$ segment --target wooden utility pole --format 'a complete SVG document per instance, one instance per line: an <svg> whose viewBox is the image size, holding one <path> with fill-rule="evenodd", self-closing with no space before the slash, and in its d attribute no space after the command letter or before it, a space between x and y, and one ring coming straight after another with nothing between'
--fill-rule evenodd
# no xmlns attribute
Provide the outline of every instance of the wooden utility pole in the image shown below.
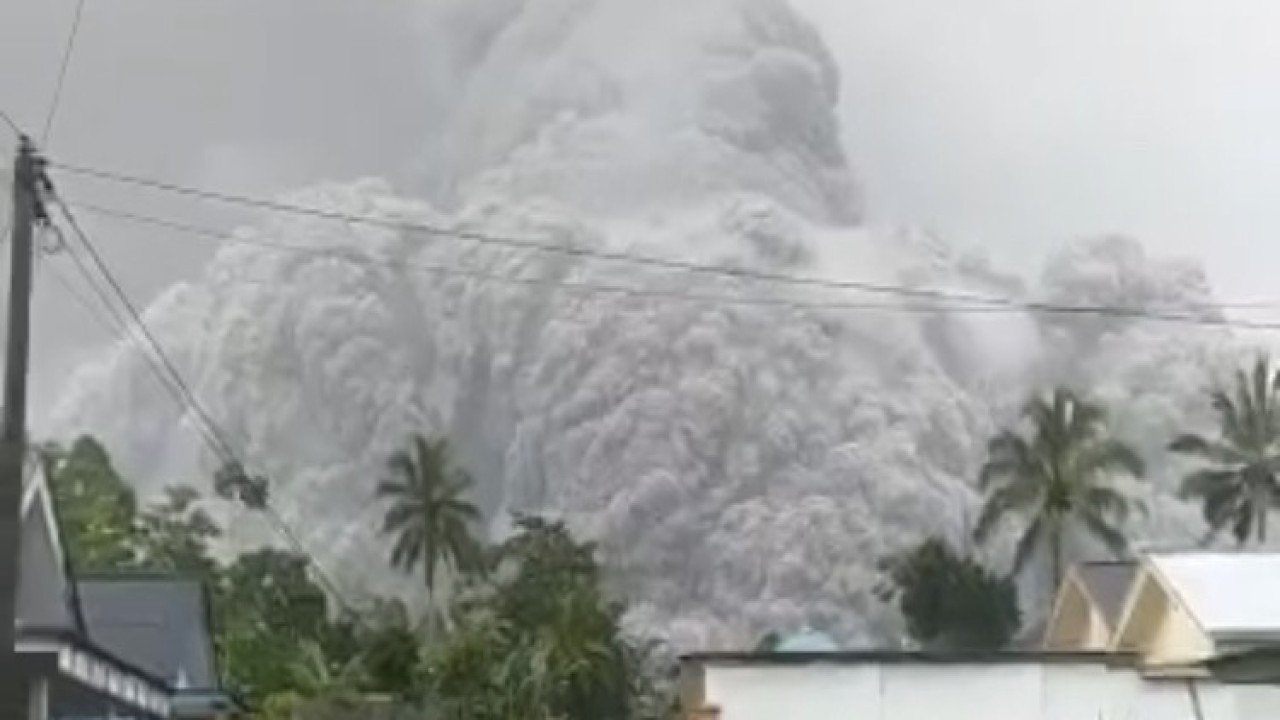
<svg viewBox="0 0 1280 720"><path fill-rule="evenodd" d="M2 425L0 429L0 657L4 658L0 671L0 720L23 718L27 716L25 680L21 677L15 644L15 633L21 524L20 509L26 452L26 413L34 225L44 215L39 208L40 162L29 139L23 136L20 141L13 171L10 244L11 257L6 356L3 394Z"/></svg>

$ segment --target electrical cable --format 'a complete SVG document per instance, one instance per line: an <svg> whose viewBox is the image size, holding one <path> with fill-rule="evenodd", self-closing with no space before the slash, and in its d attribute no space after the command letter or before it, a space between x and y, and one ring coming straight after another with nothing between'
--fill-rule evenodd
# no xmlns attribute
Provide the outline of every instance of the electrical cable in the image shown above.
<svg viewBox="0 0 1280 720"><path fill-rule="evenodd" d="M72 60L82 18L86 4L86 0L78 0L68 37L65 46L50 106L41 136L41 145L47 146L49 138L60 104L64 86Z"/></svg>
<svg viewBox="0 0 1280 720"><path fill-rule="evenodd" d="M260 198L202 189L128 174L51 161L49 165L73 174L170 192L197 198L276 212L399 230L408 230L490 244L593 259L637 264L665 269L816 288L948 301L1007 308L1018 311L1073 315L1105 315L1207 325L1225 325L1231 322L1194 314L1115 306L1069 305L1021 300L1007 297L859 281L844 281L702 264L626 253L550 244L530 239L466 230L455 230L432 225L330 211ZM1280 307L1280 301L1235 303L1211 303L1178 309L1200 312ZM1250 323L1246 322L1235 326L1259 329L1280 329L1280 325Z"/></svg>
<svg viewBox="0 0 1280 720"><path fill-rule="evenodd" d="M0 117L5 123L18 137L22 137L24 134L18 125L7 112L0 108Z"/></svg>
<svg viewBox="0 0 1280 720"><path fill-rule="evenodd" d="M928 291L960 301L951 303L869 303L863 302L805 301L782 297L746 297L717 294L666 291L653 289L505 275L459 267L423 264L365 256L356 258L335 249L311 248L237 235L149 215L77 202L76 207L105 216L169 229L226 243L253 245L281 251L350 260L433 274L465 277L504 284L537 286L597 294L610 294L751 306L780 306L799 310L874 311L917 313L957 313L961 314L1026 313L1052 315L1110 316L1131 319L1254 330L1280 330L1280 322L1251 321L1204 314L1162 311L1144 308L1098 305L1066 305L1044 302L1005 299L1001 306L967 300L965 295L948 295L940 291ZM889 296L895 290L903 290L902 296L916 298L917 292L911 289L877 284L878 291ZM1202 311L1221 310L1228 306L1206 304L1195 309ZM243 278L251 284L255 279ZM1263 307L1259 303L1249 307Z"/></svg>
<svg viewBox="0 0 1280 720"><path fill-rule="evenodd" d="M980 304L1007 305L1012 300L992 296L913 288L859 281L842 281L811 277L780 274L743 268L700 264L671 259L552 244L532 239L460 229L453 229L417 222L398 221L313 208L272 200L203 189L111 171L50 161L50 166L77 175L149 188L197 198L264 210L403 231L407 230L495 245L562 255L636 264L665 269L835 290L856 291L933 299L955 300Z"/></svg>
<svg viewBox="0 0 1280 720"><path fill-rule="evenodd" d="M51 197L59 207L67 223L94 264L132 320L131 326L136 328L154 356L162 365L161 376L167 375L170 382L165 384L177 392L175 399L195 415L204 429L202 436L218 456L242 469L246 467L235 452L219 425L200 403L192 390L147 325L145 321L88 236L60 196L55 194ZM312 554L306 551L298 537L268 501L264 506L267 516L296 551L308 558L325 589L348 611L352 609L333 581Z"/></svg>

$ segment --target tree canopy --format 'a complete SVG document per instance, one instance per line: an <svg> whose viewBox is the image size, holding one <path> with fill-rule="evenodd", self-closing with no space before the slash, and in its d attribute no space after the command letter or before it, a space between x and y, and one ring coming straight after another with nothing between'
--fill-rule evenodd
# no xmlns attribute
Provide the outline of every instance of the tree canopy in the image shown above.
<svg viewBox="0 0 1280 720"><path fill-rule="evenodd" d="M1280 499L1276 473L1280 465L1280 373L1265 356L1257 359L1251 372L1240 368L1235 374L1233 387L1215 389L1210 396L1212 406L1218 417L1217 435L1212 438L1190 433L1179 436L1170 445L1171 450L1198 460L1200 466L1184 478L1180 491L1182 498L1200 500L1204 519L1209 527L1209 539L1228 529L1240 546L1252 539L1263 545L1267 540L1268 515Z"/></svg>
<svg viewBox="0 0 1280 720"><path fill-rule="evenodd" d="M115 469L105 448L92 437L79 437L68 450L51 442L38 448L58 514L72 567L79 573L97 573L130 566L135 562L139 539L136 519L138 503L135 493Z"/></svg>
<svg viewBox="0 0 1280 720"><path fill-rule="evenodd" d="M1005 647L1019 631L1021 617L1016 588L1012 578L996 576L978 562L958 554L941 538L929 538L906 553L882 561L885 582L879 589L883 600L896 603L906 621L908 634L920 645L927 648L994 650Z"/></svg>
<svg viewBox="0 0 1280 720"><path fill-rule="evenodd" d="M624 720L647 717L654 706L662 706L645 668L645 650L625 639L620 626L621 607L603 596L594 545L576 541L563 524L530 517L517 518L517 534L490 554L490 579L476 582L456 603L457 627L428 655L425 671L430 697L445 718L476 720L507 720L514 717L566 720Z"/></svg>
<svg viewBox="0 0 1280 720"><path fill-rule="evenodd" d="M622 606L606 598L593 544L576 541L562 523L520 517L516 535L498 547L484 549L473 539L433 541L447 550L438 562L459 563L464 556L472 573L454 606L459 623L424 638L401 602L374 598L359 608L337 607L311 575L311 559L304 554L262 547L219 562L212 550L223 532L203 507L207 501L194 487L172 487L141 509L128 483L116 472L105 449L91 438L80 438L67 450L47 444L42 453L65 524L69 551L81 568L104 572L145 570L171 572L204 580L212 595L216 650L225 685L242 695L267 720L362 717L362 698L368 693L395 698L413 708L426 702L449 718L508 720L513 717L565 720L655 720L669 716L672 697L648 647L624 638L620 626ZM413 523L429 516L417 499L439 500L451 519L441 525L448 536L472 517L461 497L464 476L442 459L444 446L427 444L405 454L404 493L390 493L414 512L403 511L405 529L424 554L430 545ZM270 483L228 463L211 478L215 498L256 511L266 510ZM423 496L412 488L425 485L433 488Z"/></svg>
<svg viewBox="0 0 1280 720"><path fill-rule="evenodd" d="M1121 476L1141 478L1146 466L1134 450L1110 435L1104 409L1065 388L1056 388L1051 394L1033 397L1022 411L1028 426L1024 431L1004 430L988 443L988 457L982 468L979 483L987 498L974 529L975 540L986 541L1000 523L1016 516L1024 525L1015 551L1014 570L1021 571L1039 548L1048 553L1053 592L1057 589L1066 566L1064 540L1069 532L1080 532L1104 545L1112 554L1123 555L1129 546L1123 527L1133 509L1142 507L1114 482Z"/></svg>
<svg viewBox="0 0 1280 720"><path fill-rule="evenodd" d="M475 525L480 519L479 510L467 498L472 482L466 472L454 462L446 442L414 435L408 448L394 453L387 463L387 476L378 484L377 495L391 502L384 519L383 532L393 540L390 557L393 566L406 572L422 571L428 592L434 592L441 568L467 573L480 566L480 548L472 533Z"/></svg>

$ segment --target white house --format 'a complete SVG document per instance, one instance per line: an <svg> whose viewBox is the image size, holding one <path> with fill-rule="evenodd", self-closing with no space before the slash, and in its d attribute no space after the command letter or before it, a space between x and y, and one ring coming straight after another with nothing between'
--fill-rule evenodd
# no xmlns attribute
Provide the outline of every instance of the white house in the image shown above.
<svg viewBox="0 0 1280 720"><path fill-rule="evenodd" d="M1044 651L984 653L840 652L821 642L779 643L774 653L694 653L683 660L682 703L686 718L701 720L821 720L829 718L900 720L1257 720L1280 717L1280 553L1189 551L1145 554L1136 561L1082 564L1069 572L1056 599L1044 638Z"/></svg>
<svg viewBox="0 0 1280 720"><path fill-rule="evenodd" d="M701 720L956 720L1257 720L1280 717L1280 687L1269 685L1228 685L1209 678L1152 679L1144 676L1129 657L1108 653L1051 653L935 654L892 652L828 652L824 653L709 653L690 655L684 661L681 698L685 718Z"/></svg>

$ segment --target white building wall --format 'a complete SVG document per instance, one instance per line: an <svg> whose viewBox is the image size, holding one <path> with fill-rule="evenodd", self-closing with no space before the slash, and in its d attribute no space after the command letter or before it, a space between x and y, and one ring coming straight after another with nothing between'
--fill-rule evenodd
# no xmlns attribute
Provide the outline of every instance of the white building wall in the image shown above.
<svg viewBox="0 0 1280 720"><path fill-rule="evenodd" d="M888 720L939 720L942 711L946 720L1025 720L1038 717L1042 701L1042 675L1040 667L1028 664L972 665L913 664L889 664L883 666L882 714L878 717Z"/></svg>
<svg viewBox="0 0 1280 720"><path fill-rule="evenodd" d="M1237 720L1273 720L1280 716L1280 688L1261 685L1257 686L1242 686L1237 688L1234 697Z"/></svg>
<svg viewBox="0 0 1280 720"><path fill-rule="evenodd" d="M707 668L705 678L706 701L721 707L721 720L814 720L830 718L881 718L881 671L878 665L851 665L815 664L790 666L732 666Z"/></svg>
<svg viewBox="0 0 1280 720"><path fill-rule="evenodd" d="M721 709L720 720L1259 720L1280 718L1280 688L1257 686L1223 686L1201 679L1196 685L1203 717L1197 717L1186 680L1148 681L1129 668L1109 669L1101 664L1035 663L962 664L956 663L867 663L818 663L803 665L714 665L706 667L706 702Z"/></svg>

